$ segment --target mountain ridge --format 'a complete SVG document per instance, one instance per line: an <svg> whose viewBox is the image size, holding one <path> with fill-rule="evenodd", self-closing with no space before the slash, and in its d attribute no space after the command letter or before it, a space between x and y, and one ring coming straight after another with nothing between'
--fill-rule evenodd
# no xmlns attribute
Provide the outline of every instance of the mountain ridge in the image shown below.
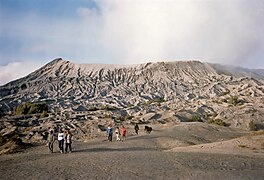
<svg viewBox="0 0 264 180"><path fill-rule="evenodd" d="M51 111L58 109L61 111L69 111L73 113L78 109L88 110L92 105L97 107L108 106L119 109L119 113L134 116L147 114L151 112L173 111L181 113L182 110L199 115L204 120L208 119L206 114L218 114L217 118L225 118L227 122L232 120L228 118L234 118L232 125L246 127L248 122L252 120L258 122L262 122L261 116L263 108L261 104L264 96L264 86L263 82L264 78L260 73L252 73L254 70L243 69L225 68L225 66L195 61L155 62L133 65L82 64L77 64L58 58L45 65L39 69L24 77L0 87L0 111L6 113L11 112L15 107L24 102L48 102ZM241 110L237 110L236 104L230 107L229 98L238 97L237 101L244 102ZM239 112L245 115L248 120L243 120L247 122L240 123L238 118L232 116ZM254 117L248 118L247 111L257 112L259 118L255 120L256 114L252 113ZM154 104L158 99L161 104Z"/></svg>
<svg viewBox="0 0 264 180"><path fill-rule="evenodd" d="M59 75L60 69L61 67L67 68L67 66L71 66L73 68L78 68L78 70L99 72L101 70L109 70L129 68L141 69L146 68L150 65L157 64L161 65L168 64L184 64L188 65L188 63L201 63L205 65L210 66L210 68L214 69L217 74L219 75L223 74L224 75L240 77L246 76L251 77L258 79L264 79L264 69L249 69L235 66L231 66L212 63L201 62L196 60L184 61L174 61L162 62L164 61L158 62L150 62L139 64L130 64L126 65L112 64L83 64L73 63L67 60L63 60L62 58L56 58L50 62L40 68L29 74L24 77L9 82L1 86L0 87L7 86L10 84L14 84L28 78L30 76L35 75L41 77L44 75L46 75L50 76L50 71L46 72L46 74L42 74L42 72L48 69L57 69L57 72L52 72L52 77L55 77ZM74 77L81 76L80 74L76 74L76 71L74 75L72 73L70 77ZM88 76L91 74L87 73L89 74L81 74L84 75ZM64 75L66 74L62 74L60 75Z"/></svg>

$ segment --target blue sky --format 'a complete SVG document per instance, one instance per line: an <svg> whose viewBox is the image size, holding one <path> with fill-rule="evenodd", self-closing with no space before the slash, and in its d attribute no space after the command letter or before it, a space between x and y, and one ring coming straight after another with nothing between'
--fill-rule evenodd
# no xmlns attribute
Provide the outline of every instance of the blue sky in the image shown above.
<svg viewBox="0 0 264 180"><path fill-rule="evenodd" d="M95 1L79 0L67 0L63 1L59 0L0 0L0 7L1 31L0 37L1 61L1 65L5 65L12 62L28 60L37 61L43 61L44 58L47 62L48 61L57 56L69 56L69 58L79 58L75 56L75 52L64 51L50 52L44 50L46 46L54 46L55 40L58 44L69 38L59 34L59 27L55 27L61 23L62 25L66 24L69 32L73 29L74 21L78 21L81 17L77 13L77 8L86 8L90 9L97 8Z"/></svg>
<svg viewBox="0 0 264 180"><path fill-rule="evenodd" d="M58 57L77 63L93 63L126 64L142 63L152 61L200 60L200 61L235 65L250 68L264 68L264 22L264 0L143 0L48 0L0 0L0 85L28 74L52 60Z"/></svg>

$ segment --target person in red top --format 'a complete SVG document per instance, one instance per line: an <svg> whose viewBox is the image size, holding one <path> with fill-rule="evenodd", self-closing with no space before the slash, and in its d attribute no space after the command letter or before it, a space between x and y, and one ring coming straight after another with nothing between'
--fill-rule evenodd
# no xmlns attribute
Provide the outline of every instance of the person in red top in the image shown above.
<svg viewBox="0 0 264 180"><path fill-rule="evenodd" d="M122 141L126 140L126 129L123 124L120 130L121 132L121 137Z"/></svg>

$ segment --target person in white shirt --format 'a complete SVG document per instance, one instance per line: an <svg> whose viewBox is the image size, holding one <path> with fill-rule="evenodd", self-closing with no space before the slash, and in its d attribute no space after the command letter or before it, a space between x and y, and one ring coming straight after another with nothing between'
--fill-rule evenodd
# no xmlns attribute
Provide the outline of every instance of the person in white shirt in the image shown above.
<svg viewBox="0 0 264 180"><path fill-rule="evenodd" d="M118 136L120 136L120 132L119 127L116 127L115 131L116 137L116 141L120 141L120 137Z"/></svg>
<svg viewBox="0 0 264 180"><path fill-rule="evenodd" d="M58 135L58 141L60 152L63 153L64 151L64 134L62 130L63 129L60 129Z"/></svg>

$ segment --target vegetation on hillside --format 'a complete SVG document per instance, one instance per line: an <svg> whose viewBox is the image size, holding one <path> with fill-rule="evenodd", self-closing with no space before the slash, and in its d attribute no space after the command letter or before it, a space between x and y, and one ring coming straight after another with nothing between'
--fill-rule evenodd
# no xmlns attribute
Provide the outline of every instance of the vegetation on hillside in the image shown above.
<svg viewBox="0 0 264 180"><path fill-rule="evenodd" d="M201 116L197 115L198 114L194 114L190 116L188 120L190 122L203 122Z"/></svg>
<svg viewBox="0 0 264 180"><path fill-rule="evenodd" d="M46 103L36 103L28 102L23 104L22 104L16 107L13 112L14 115L20 115L33 114L42 113L42 116L46 117L45 116L47 115L48 107Z"/></svg>
<svg viewBox="0 0 264 180"><path fill-rule="evenodd" d="M149 101L145 102L144 106L145 104L146 106L152 104L153 103L157 103L160 107L160 103L165 102L164 98L154 98L156 99L147 100Z"/></svg>
<svg viewBox="0 0 264 180"><path fill-rule="evenodd" d="M97 105L89 105L88 107L87 105L87 110L90 111L105 110L110 111L118 109L117 108L113 106L105 105L95 106Z"/></svg>
<svg viewBox="0 0 264 180"><path fill-rule="evenodd" d="M212 124L214 124L222 126L228 126L228 124L222 120L220 119L209 119L207 122L207 123Z"/></svg>
<svg viewBox="0 0 264 180"><path fill-rule="evenodd" d="M232 105L236 106L243 105L245 102L237 96L230 96L227 98L222 100L222 101L231 105Z"/></svg>

